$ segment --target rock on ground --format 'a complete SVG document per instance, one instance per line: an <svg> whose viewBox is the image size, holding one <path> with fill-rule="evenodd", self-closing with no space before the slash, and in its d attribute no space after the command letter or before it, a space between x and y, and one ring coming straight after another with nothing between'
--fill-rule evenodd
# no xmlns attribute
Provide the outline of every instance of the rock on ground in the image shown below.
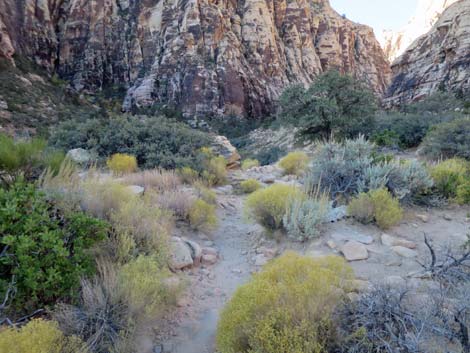
<svg viewBox="0 0 470 353"><path fill-rule="evenodd" d="M341 247L341 251L346 259L346 260L351 261L365 260L368 259L368 251L366 247L362 244L356 241L348 241Z"/></svg>

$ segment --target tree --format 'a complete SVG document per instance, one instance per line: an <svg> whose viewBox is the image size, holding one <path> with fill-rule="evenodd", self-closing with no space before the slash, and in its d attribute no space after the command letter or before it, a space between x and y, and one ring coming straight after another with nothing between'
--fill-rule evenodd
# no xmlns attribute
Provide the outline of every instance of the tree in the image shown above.
<svg viewBox="0 0 470 353"><path fill-rule="evenodd" d="M361 133L367 132L372 127L375 113L377 109L376 100L372 92L361 82L348 75L343 75L336 71L328 71L317 78L307 90L301 85L295 85L288 88L284 91L279 100L279 119L301 128L301 134L311 137L316 137L329 139L333 135L340 137L353 137Z"/></svg>

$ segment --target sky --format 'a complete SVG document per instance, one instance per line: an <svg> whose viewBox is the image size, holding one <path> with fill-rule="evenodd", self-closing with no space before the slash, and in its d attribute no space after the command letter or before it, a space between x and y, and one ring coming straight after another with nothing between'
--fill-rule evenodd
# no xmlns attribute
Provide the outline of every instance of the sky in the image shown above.
<svg viewBox="0 0 470 353"><path fill-rule="evenodd" d="M418 0L329 0L332 6L339 14L346 14L347 18L360 23L368 25L374 28L374 31L377 37L380 37L384 29L388 29L397 30L404 26L415 13Z"/></svg>

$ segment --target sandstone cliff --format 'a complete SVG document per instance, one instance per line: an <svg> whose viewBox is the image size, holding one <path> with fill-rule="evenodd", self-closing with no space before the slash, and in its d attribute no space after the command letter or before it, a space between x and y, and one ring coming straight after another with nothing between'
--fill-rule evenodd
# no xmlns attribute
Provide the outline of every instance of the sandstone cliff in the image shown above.
<svg viewBox="0 0 470 353"><path fill-rule="evenodd" d="M442 88L470 96L470 0L461 0L448 8L442 15L431 31L414 42L401 57L396 60L392 66L393 74L392 83L389 90L387 101L391 104L399 104L419 99L432 93Z"/></svg>
<svg viewBox="0 0 470 353"><path fill-rule="evenodd" d="M426 33L432 28L446 8L447 8L458 0L419 0L415 14L401 30L397 31L385 31L382 41L382 45L385 54L389 61L392 62L398 57L403 54L406 50L417 38Z"/></svg>
<svg viewBox="0 0 470 353"><path fill-rule="evenodd" d="M189 116L198 115L234 113L257 117L262 116L272 110L272 104L284 87L295 82L310 83L316 75L330 68L335 68L366 80L378 94L384 93L391 77L389 66L371 28L351 22L337 14L330 6L328 0L176 0L1 0L0 5L0 55L12 59L14 53L32 58L41 65L70 81L74 89L94 91L109 86L124 86L128 91L124 104L125 108L158 104L174 104Z"/></svg>

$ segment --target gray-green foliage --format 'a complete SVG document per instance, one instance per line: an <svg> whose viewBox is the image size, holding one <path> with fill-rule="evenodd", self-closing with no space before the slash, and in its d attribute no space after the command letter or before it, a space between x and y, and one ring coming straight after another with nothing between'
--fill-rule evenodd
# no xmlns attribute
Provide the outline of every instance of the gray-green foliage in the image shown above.
<svg viewBox="0 0 470 353"><path fill-rule="evenodd" d="M433 185L432 180L423 164L418 161L401 161L393 160L389 162L376 162L373 157L374 145L361 137L354 140L346 140L342 143L332 141L318 145L316 154L313 160L312 167L304 181L308 189L318 185L325 191L329 192L334 199L340 196L350 197L358 193L381 188L386 188L396 197L402 200L425 190Z"/></svg>
<svg viewBox="0 0 470 353"><path fill-rule="evenodd" d="M332 134L339 137L353 137L370 129L374 120L374 115L377 108L373 93L361 82L348 75L342 75L336 71L329 71L319 76L307 90L301 85L297 85L287 88L280 97L279 104L279 121L292 124L300 128L302 133L311 137L330 138Z"/></svg>
<svg viewBox="0 0 470 353"><path fill-rule="evenodd" d="M289 237L297 241L303 241L318 237L320 234L320 225L325 222L326 217L331 208L331 204L326 196L322 195L317 197L304 200L300 199L294 200L290 203L283 219L283 223Z"/></svg>

